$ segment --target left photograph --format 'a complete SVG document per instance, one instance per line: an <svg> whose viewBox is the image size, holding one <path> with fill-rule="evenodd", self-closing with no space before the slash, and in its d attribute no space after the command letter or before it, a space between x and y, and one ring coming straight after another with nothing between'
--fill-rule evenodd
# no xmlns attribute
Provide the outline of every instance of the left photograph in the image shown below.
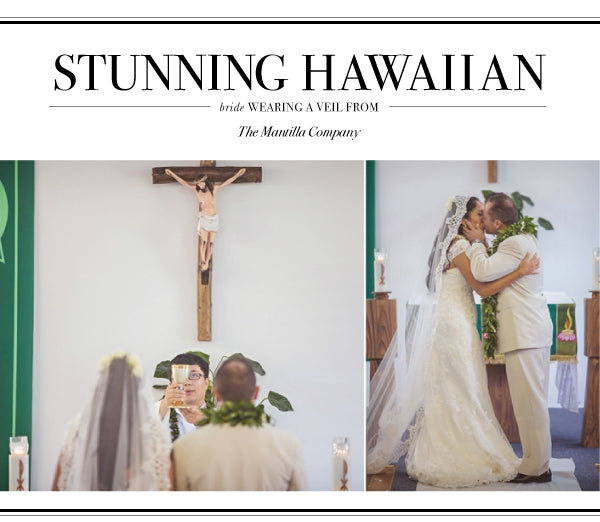
<svg viewBox="0 0 600 522"><path fill-rule="evenodd" d="M364 161L148 160L142 161L0 161L0 436L9 446L9 458L0 460L0 491L153 491L157 490L232 491L364 491Z"/></svg>

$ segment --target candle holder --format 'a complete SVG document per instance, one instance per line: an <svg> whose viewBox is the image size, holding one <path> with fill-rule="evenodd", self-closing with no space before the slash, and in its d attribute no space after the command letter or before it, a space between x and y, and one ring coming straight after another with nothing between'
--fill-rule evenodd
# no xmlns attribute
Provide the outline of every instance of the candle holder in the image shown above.
<svg viewBox="0 0 600 522"><path fill-rule="evenodd" d="M332 491L349 491L349 442L347 437L335 437L332 442Z"/></svg>
<svg viewBox="0 0 600 522"><path fill-rule="evenodd" d="M27 436L20 436L16 437L10 437L9 448L10 446L9 465L9 491L29 491L29 468L28 441Z"/></svg>
<svg viewBox="0 0 600 522"><path fill-rule="evenodd" d="M387 284L386 279L386 266L387 256L385 250L379 250L375 249L374 254L374 292L375 294L388 292Z"/></svg>

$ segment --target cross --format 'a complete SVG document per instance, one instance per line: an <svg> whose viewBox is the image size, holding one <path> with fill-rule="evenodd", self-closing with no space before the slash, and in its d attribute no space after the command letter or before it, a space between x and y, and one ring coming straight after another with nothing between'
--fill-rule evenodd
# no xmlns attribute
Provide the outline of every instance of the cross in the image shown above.
<svg viewBox="0 0 600 522"><path fill-rule="evenodd" d="M490 160L486 163L488 163L488 182L491 183L497 183L498 179L498 161L496 160Z"/></svg>
<svg viewBox="0 0 600 522"><path fill-rule="evenodd" d="M165 173L167 168L183 180L193 185L198 178L206 176L206 180L216 185L221 184L236 175L242 167L216 167L216 161L201 161L199 167L155 167L152 171L153 184L161 184L175 182L177 181ZM212 303L211 293L212 287L212 255L209 259L208 270L202 270L202 254L203 242L199 236L198 241L198 288L197 315L198 341L210 341L212 337L212 323L211 319ZM234 180L233 183L262 183L262 167L245 167L245 173L240 177Z"/></svg>

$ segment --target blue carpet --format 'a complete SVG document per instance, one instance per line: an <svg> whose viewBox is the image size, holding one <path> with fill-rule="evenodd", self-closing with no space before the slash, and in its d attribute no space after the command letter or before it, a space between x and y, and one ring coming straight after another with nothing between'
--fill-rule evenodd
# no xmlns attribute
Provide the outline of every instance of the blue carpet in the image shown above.
<svg viewBox="0 0 600 522"><path fill-rule="evenodd" d="M552 457L557 458L572 458L575 464L575 475L582 491L599 491L599 474L594 463L600 462L600 452L598 448L584 448L581 444L581 433L583 421L583 409L578 413L570 412L561 408L549 408L550 416L552 443ZM417 482L409 478L406 472L404 457L398 463L392 485L392 491L416 491ZM514 442L513 448L518 456L522 456L521 445Z"/></svg>

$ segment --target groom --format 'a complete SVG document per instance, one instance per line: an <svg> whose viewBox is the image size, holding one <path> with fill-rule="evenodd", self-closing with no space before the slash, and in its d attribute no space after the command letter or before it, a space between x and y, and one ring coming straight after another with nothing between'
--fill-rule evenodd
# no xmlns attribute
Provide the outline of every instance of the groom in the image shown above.
<svg viewBox="0 0 600 522"><path fill-rule="evenodd" d="M549 482L553 478L549 466L551 455L551 441L547 403L548 391L550 349L552 342L552 325L546 301L542 294L542 273L538 272L521 278L499 293L497 309L498 328L497 332L498 352L504 354L508 383L524 455L516 477L511 483ZM473 244L466 252L474 278L482 282L493 281L515 270L527 252L539 254L537 240L532 234L518 234L508 237L501 242L493 255L488 256L485 244L485 233L496 234L519 220L519 213L511 198L503 193L494 193L486 199L482 220L484 230L463 226L463 234Z"/></svg>

